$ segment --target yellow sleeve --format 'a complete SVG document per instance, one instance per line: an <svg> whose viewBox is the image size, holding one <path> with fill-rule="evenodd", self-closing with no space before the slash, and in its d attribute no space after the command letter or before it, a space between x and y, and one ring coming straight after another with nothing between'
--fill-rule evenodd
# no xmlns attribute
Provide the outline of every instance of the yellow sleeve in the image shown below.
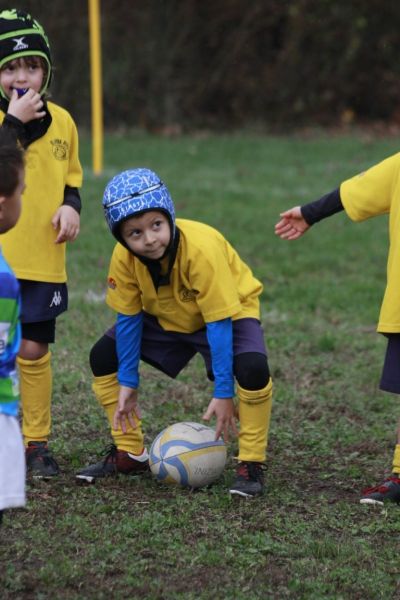
<svg viewBox="0 0 400 600"><path fill-rule="evenodd" d="M108 287L106 297L106 303L115 311L125 315L132 315L136 314L142 310L142 305L140 289L135 275L134 258L121 244L116 244L111 259L108 276Z"/></svg>
<svg viewBox="0 0 400 600"><path fill-rule="evenodd" d="M393 193L398 184L400 168L400 153L397 153L360 174L343 182L340 187L340 194L343 205L346 212L351 219L355 221L361 221L374 216L385 214L390 212Z"/></svg>

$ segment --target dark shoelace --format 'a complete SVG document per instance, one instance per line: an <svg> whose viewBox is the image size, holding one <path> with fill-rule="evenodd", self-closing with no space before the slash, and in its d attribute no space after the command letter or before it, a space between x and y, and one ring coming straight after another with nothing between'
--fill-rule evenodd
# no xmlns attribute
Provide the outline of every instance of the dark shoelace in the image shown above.
<svg viewBox="0 0 400 600"><path fill-rule="evenodd" d="M111 462L116 465L117 460L117 456L118 450L115 444L110 444L110 445L106 447L104 451L100 454L105 457L103 462L103 466Z"/></svg>

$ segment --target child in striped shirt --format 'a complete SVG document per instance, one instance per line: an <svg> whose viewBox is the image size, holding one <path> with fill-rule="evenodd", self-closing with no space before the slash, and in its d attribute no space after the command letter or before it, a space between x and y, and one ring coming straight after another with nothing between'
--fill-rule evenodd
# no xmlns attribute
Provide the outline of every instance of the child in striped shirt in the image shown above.
<svg viewBox="0 0 400 600"><path fill-rule="evenodd" d="M19 388L16 361L21 339L21 330L19 321L20 307L20 293L19 284L14 274L5 260L0 249L0 441L0 524L2 519L4 509L25 506L25 456L21 432L18 420L19 398ZM4 129L0 129L0 235L14 227L19 218L21 210L21 196L25 186L23 150L17 146L16 138Z"/></svg>

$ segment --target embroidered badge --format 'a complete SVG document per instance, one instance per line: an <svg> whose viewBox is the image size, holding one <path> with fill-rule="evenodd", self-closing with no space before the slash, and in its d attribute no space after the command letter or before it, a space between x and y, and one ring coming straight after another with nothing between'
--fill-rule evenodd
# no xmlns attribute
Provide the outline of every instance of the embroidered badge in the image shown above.
<svg viewBox="0 0 400 600"><path fill-rule="evenodd" d="M64 140L58 139L54 139L50 142L52 146L52 151L55 158L60 161L67 160L69 153L69 144Z"/></svg>
<svg viewBox="0 0 400 600"><path fill-rule="evenodd" d="M109 277L108 280L108 287L111 289L116 289L117 285L115 280L111 277Z"/></svg>
<svg viewBox="0 0 400 600"><path fill-rule="evenodd" d="M183 302L188 302L195 301L196 296L198 292L195 290L190 290L188 289L184 286L182 286L179 293L180 295L180 300Z"/></svg>

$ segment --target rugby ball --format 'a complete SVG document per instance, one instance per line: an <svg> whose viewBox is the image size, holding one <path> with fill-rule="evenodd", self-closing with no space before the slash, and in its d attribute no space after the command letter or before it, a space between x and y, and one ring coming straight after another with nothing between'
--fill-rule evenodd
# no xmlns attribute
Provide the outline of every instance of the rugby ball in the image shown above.
<svg viewBox="0 0 400 600"><path fill-rule="evenodd" d="M223 472L226 462L227 454L226 445L222 439L215 440L215 430L202 424L193 422L180 422L169 426L158 434L151 445L149 462L152 473L158 481L180 485L184 487L197 488L206 486L217 480Z"/></svg>

